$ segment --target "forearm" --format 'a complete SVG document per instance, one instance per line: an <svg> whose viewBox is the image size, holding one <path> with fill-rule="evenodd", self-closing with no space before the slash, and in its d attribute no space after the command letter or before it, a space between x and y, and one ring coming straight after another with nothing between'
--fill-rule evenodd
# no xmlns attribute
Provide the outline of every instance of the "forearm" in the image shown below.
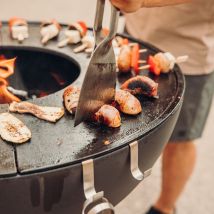
<svg viewBox="0 0 214 214"><path fill-rule="evenodd" d="M175 5L179 4L188 3L192 1L193 0L143 0L142 3L142 7L160 7L164 6Z"/></svg>
<svg viewBox="0 0 214 214"><path fill-rule="evenodd" d="M114 5L121 10L125 12L134 12L141 8L142 7L157 7L173 5L179 4L186 3L193 1L194 0L110 0L112 3Z"/></svg>

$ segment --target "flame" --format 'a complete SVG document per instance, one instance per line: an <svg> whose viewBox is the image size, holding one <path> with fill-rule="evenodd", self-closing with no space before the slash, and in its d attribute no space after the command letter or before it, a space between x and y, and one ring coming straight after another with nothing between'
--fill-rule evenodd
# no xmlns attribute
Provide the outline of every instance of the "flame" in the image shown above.
<svg viewBox="0 0 214 214"><path fill-rule="evenodd" d="M5 60L1 60L0 63L0 78L4 78L5 79L12 75L14 72L14 66L16 58L12 58L14 59Z"/></svg>
<svg viewBox="0 0 214 214"><path fill-rule="evenodd" d="M10 59L4 59L6 58L2 55L0 55L0 104L9 103L10 103L14 101L19 102L22 101L17 97L7 90L8 83L6 79L14 73L14 67L16 58Z"/></svg>

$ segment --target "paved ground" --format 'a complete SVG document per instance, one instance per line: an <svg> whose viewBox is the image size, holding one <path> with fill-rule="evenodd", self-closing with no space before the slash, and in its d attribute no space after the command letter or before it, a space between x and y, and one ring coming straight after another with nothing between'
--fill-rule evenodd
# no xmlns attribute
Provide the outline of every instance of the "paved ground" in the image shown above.
<svg viewBox="0 0 214 214"><path fill-rule="evenodd" d="M214 154L214 102L212 108L203 138L198 146L198 162L194 174L191 179L178 203L178 213L183 214L214 214L214 165L213 167ZM42 20L48 18L55 18L60 21L69 22L77 20L84 20L91 26L93 22L96 0L60 0L62 1L54 0L39 0L35 1L23 0L13 0L9 5L8 0L1 0L1 12L0 19L5 20L14 15L24 17L30 20ZM152 176L143 182L123 201L116 208L118 214L142 214L156 198L159 190L160 178L160 161L158 161L154 168ZM109 11L109 6L107 9L107 14Z"/></svg>

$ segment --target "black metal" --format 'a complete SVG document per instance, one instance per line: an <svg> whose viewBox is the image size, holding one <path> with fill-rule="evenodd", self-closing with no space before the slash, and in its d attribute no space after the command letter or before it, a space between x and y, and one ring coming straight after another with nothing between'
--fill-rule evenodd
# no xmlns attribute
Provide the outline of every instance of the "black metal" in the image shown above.
<svg viewBox="0 0 214 214"><path fill-rule="evenodd" d="M93 158L95 162L95 182L97 191L104 190L106 196L111 203L116 204L130 192L138 183L132 176L129 167L129 143L139 139L139 166L143 172L151 168L163 149L170 136L178 116L182 102L184 89L184 80L179 67L176 66L173 72L167 75L162 75L157 78L153 77L159 84L159 99L141 98L141 101L143 110L142 114L136 117L122 115L122 126L117 129L112 129L90 123L83 123L74 129L74 123L73 116L67 114L57 124L51 124L28 115L21 115L15 114L32 130L32 139L30 143L25 144L15 147L15 153L11 153L11 164L16 160L17 176L5 178L0 178L0 213L4 213L11 214L18 210L22 213L41 214L49 212L53 214L81 213L80 212L84 198L82 183L81 166L80 162L89 158ZM8 36L8 29L4 24L3 29L3 45L21 49L26 48L41 48L38 23L30 23L30 38L24 41L23 46L12 40ZM59 50L56 45L56 39L49 42L43 50L53 54L62 53L67 57L72 58L78 62L81 69L81 72L74 84L81 85L88 60L84 53L76 55L70 50L74 47L69 46ZM43 98L37 99L33 102L43 105L47 105L58 106L62 105L62 96L63 90ZM149 44L130 38L133 42L138 41L143 48L148 48L148 54L160 51ZM130 75L118 75L118 79L117 86L130 77ZM1 156L1 149L5 142L0 142L0 167L4 160ZM111 143L108 147L102 143L108 139ZM4 171L0 171L0 176L5 176Z"/></svg>

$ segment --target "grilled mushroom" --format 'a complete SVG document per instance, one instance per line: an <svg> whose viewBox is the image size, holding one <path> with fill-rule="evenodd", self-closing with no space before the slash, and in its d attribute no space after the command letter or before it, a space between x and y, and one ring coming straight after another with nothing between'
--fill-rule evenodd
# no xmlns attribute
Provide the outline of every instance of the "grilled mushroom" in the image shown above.
<svg viewBox="0 0 214 214"><path fill-rule="evenodd" d="M153 81L153 80L146 76L137 76L132 78L131 78L127 80L127 81L122 84L121 89L129 91L131 94L138 95L145 95L151 97L157 97L158 85L159 84Z"/></svg>

